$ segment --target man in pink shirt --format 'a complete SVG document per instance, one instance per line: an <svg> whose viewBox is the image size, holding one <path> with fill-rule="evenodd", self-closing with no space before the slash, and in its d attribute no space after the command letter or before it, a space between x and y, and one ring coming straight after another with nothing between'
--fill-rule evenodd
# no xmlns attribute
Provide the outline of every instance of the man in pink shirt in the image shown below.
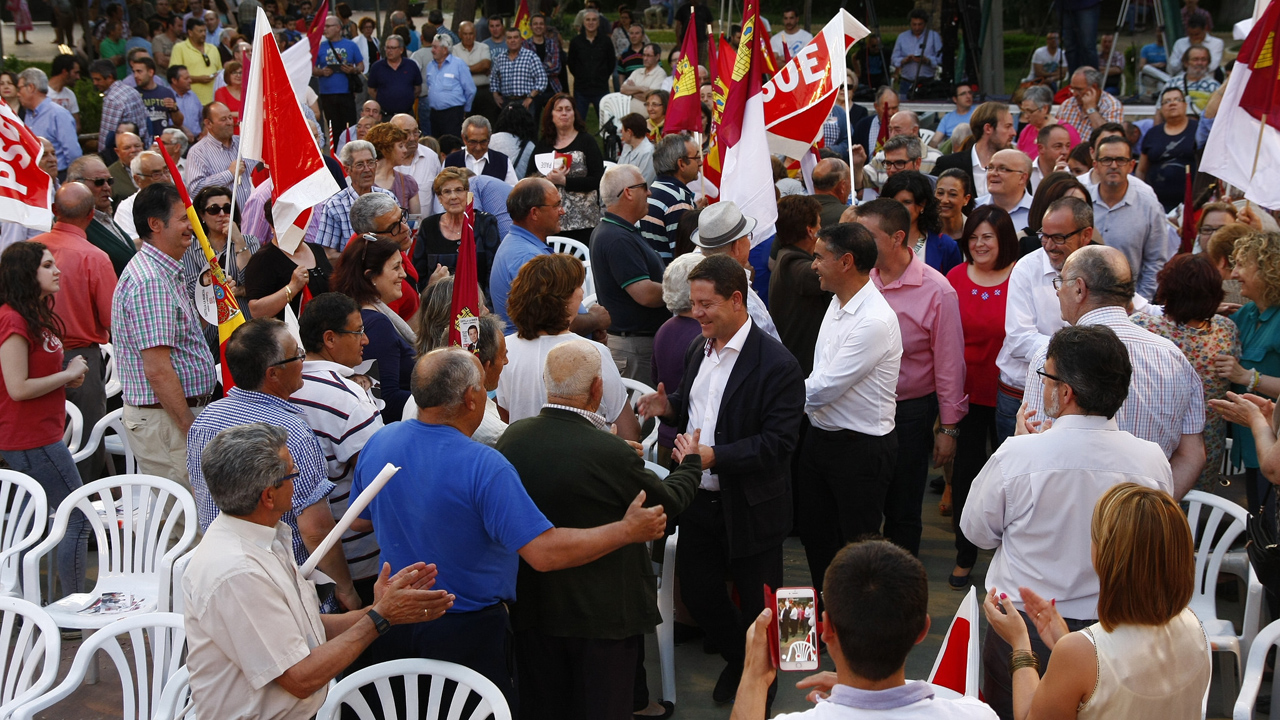
<svg viewBox="0 0 1280 720"><path fill-rule="evenodd" d="M106 411L103 362L100 345L110 340L112 298L116 284L116 276L108 254L87 241L86 228L94 219L95 198L89 187L77 182L63 184L56 194L53 209L57 220L50 231L30 238L45 245L54 257L63 279L60 290L54 296L54 310L65 326L63 342L67 360L76 355L83 356L89 366L83 384L77 388L67 390L67 399L77 406L84 418L85 438ZM104 453L100 450L80 464L79 469L84 483L96 480L101 474Z"/></svg>
<svg viewBox="0 0 1280 720"><path fill-rule="evenodd" d="M880 198L856 207L857 221L869 230L876 241L878 256L870 277L898 318L903 349L898 380L895 422L898 444L897 460L884 505L883 536L918 556L922 528L921 509L930 462L937 469L953 458L958 434L955 426L968 412L968 399L964 391L964 345L957 295L944 276L926 264L909 248L907 234L911 225L908 210L896 200ZM935 440L934 423L940 416L941 425Z"/></svg>

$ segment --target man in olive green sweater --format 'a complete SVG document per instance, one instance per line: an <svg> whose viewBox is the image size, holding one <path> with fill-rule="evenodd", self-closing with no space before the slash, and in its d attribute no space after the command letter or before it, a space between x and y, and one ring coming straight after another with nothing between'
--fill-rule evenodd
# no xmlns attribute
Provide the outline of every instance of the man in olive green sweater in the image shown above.
<svg viewBox="0 0 1280 720"><path fill-rule="evenodd" d="M517 582L517 602L512 612L522 718L591 718L629 720L633 709L633 686L644 638L659 622L656 582L645 546L628 545L581 567L542 573L521 562ZM603 390L600 352L593 344L579 339L554 347L547 356L543 377L548 397L539 415L513 423L495 446L517 470L529 496L552 524L567 527L591 527L620 518L640 490L646 494L645 505L661 504L669 518L678 515L692 501L702 472L697 433L677 436L673 456L681 464L663 480L646 468L634 445L609 432L605 419L597 413Z"/></svg>

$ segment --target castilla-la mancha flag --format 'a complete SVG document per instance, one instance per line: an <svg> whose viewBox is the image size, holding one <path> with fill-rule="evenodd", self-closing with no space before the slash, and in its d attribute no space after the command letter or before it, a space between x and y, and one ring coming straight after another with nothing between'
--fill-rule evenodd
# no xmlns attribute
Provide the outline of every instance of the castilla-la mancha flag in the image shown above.
<svg viewBox="0 0 1280 720"><path fill-rule="evenodd" d="M242 112L240 152L244 158L264 161L269 168L273 182L273 222L279 246L287 252L292 252L302 240L314 206L324 201L341 190L327 169L299 104L299 95L294 91L265 13L259 8L250 66L245 85L259 91L246 95Z"/></svg>
<svg viewBox="0 0 1280 720"><path fill-rule="evenodd" d="M738 48L723 112L717 131L723 165L719 198L735 202L743 212L757 221L752 243L757 244L773 236L777 215L777 208L771 158L766 133L764 111L763 73L770 67L769 53L765 47L764 27L759 15L758 0L746 0L743 15L743 34Z"/></svg>
<svg viewBox="0 0 1280 720"><path fill-rule="evenodd" d="M763 88L765 121L771 152L797 159L805 157L821 134L822 126L835 104L837 90L846 77L846 55L848 48L868 35L868 29L842 8L821 31L779 70Z"/></svg>
<svg viewBox="0 0 1280 720"><path fill-rule="evenodd" d="M512 27L519 30L522 38L526 40L532 37L531 22L532 17L528 3L528 0L520 0L520 2L513 20Z"/></svg>
<svg viewBox="0 0 1280 720"><path fill-rule="evenodd" d="M43 145L18 117L7 103L0 103L0 218L22 225L33 230L50 231L53 221L51 208L53 195L51 177L38 166L43 153Z"/></svg>
<svg viewBox="0 0 1280 720"><path fill-rule="evenodd" d="M703 133L703 126L697 68L698 49L695 24L691 22L687 25L680 58L673 71L673 85L663 131L664 135L685 131L696 133Z"/></svg>
<svg viewBox="0 0 1280 720"><path fill-rule="evenodd" d="M1276 53L1277 33L1280 29L1280 3L1273 0L1253 27L1241 48L1203 153L1200 169L1244 190L1246 198L1266 208L1280 210L1280 182L1276 182L1276 168L1280 166L1280 61Z"/></svg>

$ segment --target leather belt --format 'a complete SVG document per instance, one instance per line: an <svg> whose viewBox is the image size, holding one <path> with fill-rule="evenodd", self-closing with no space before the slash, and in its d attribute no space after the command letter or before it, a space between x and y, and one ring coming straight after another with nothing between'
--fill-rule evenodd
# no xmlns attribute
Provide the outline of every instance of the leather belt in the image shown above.
<svg viewBox="0 0 1280 720"><path fill-rule="evenodd" d="M192 408L198 408L207 405L211 402L212 395L203 395L201 396L189 397L185 398L187 407ZM160 409L163 407L161 403L152 403L154 404L137 405L142 409Z"/></svg>

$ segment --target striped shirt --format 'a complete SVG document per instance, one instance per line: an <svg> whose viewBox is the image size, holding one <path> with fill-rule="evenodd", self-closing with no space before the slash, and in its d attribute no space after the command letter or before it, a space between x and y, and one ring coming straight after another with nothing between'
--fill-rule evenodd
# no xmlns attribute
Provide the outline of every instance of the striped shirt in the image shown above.
<svg viewBox="0 0 1280 720"><path fill-rule="evenodd" d="M207 135L192 146L187 155L187 176L189 180L189 191L193 198L202 188L219 186L230 189L235 179L231 169L239 156L240 136L232 136L230 146L224 146L221 141L211 135ZM242 209L246 206L252 186L247 162L242 171L236 190L236 206Z"/></svg>
<svg viewBox="0 0 1280 720"><path fill-rule="evenodd" d="M140 250L121 273L112 304L112 327L117 366L123 388L123 403L137 407L159 402L143 369L141 350L158 347L170 347L170 359L186 397L196 397L211 393L217 380L213 358L204 337L199 316L192 297L185 292L182 264L145 241Z"/></svg>
<svg viewBox="0 0 1280 720"><path fill-rule="evenodd" d="M328 199L324 204L320 216L320 225L314 241L323 246L340 251L344 249L353 232L350 219L350 209L359 196L354 189L348 186ZM371 191L383 193L394 198L394 193L374 185Z"/></svg>
<svg viewBox="0 0 1280 720"><path fill-rule="evenodd" d="M1170 457L1181 441L1181 436L1203 433L1205 418L1203 382L1177 345L1132 323L1122 307L1111 306L1093 310L1081 316L1076 325L1103 325L1112 329L1127 348L1133 368L1127 398L1115 417L1120 429L1159 445L1166 457ZM1047 353L1047 344L1032 356L1024 396L1028 419L1043 420L1043 379L1034 371L1043 368Z"/></svg>
<svg viewBox="0 0 1280 720"><path fill-rule="evenodd" d="M665 264L669 264L673 258L678 224L685 211L693 210L695 199L693 192L682 182L670 175L661 175L651 184L648 211L647 215L639 223L641 234L645 240L658 254Z"/></svg>
<svg viewBox="0 0 1280 720"><path fill-rule="evenodd" d="M335 520L339 520L347 510L355 464L353 460L374 433L383 427L380 412L368 392L348 378L353 370L337 363L321 360L306 360L302 369L303 386L289 399L299 410L314 433L325 456L327 476L335 486L328 499ZM379 545L373 532L357 532L349 530L342 536L342 546L353 579L358 580L378 575L379 570Z"/></svg>
<svg viewBox="0 0 1280 720"><path fill-rule="evenodd" d="M295 560L301 566L308 558L309 552L303 543L297 524L297 515L306 508L325 499L335 487L326 474L325 456L315 435L307 424L299 408L285 400L259 392L232 387L226 397L211 404L198 416L189 431L187 441L187 465L201 529L205 531L220 512L209 492L201 467L202 452L218 433L229 428L260 422L284 428L287 432L287 448L293 459L298 476L294 479L293 508L281 518L292 530L292 547Z"/></svg>
<svg viewBox="0 0 1280 720"><path fill-rule="evenodd" d="M99 136L99 146L100 150L115 149L115 137L118 125L123 122L132 122L137 125L139 134L144 147L150 147L152 138L150 130L150 120L140 94L137 90L121 82L114 82L103 95Z"/></svg>

